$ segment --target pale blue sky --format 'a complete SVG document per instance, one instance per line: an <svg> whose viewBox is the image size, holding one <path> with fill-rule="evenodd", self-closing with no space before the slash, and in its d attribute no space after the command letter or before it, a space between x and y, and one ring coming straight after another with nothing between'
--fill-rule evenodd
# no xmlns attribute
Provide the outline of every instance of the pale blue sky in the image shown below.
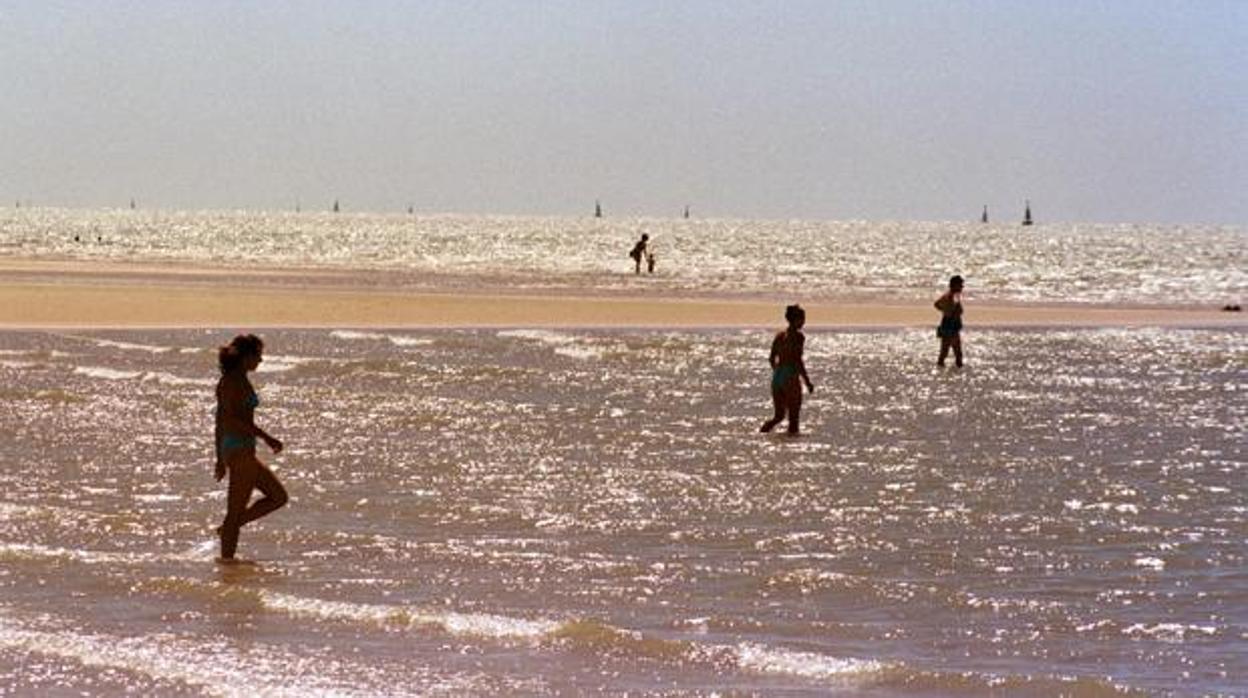
<svg viewBox="0 0 1248 698"><path fill-rule="evenodd" d="M838 2L628 1L274 2L0 1L0 197L50 205L115 207L134 197L144 206L174 208L326 208L336 197L351 210L541 214L586 214L600 198L608 215L675 216L688 203L697 217L943 220L975 218L984 203L998 219L1016 219L1028 197L1042 220L1248 223L1248 2L1122 0L1118 2Z"/></svg>

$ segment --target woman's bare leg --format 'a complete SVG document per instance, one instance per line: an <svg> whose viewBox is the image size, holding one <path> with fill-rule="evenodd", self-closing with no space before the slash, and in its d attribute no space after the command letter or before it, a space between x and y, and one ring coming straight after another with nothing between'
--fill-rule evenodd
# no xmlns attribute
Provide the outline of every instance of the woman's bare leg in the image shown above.
<svg viewBox="0 0 1248 698"><path fill-rule="evenodd" d="M248 502L256 483L259 463L255 460L254 455L240 450L227 457L227 464L229 468L229 478L227 498L227 512L224 521L218 529L221 541L221 558L228 560L233 559L236 551L240 529L244 522Z"/></svg>
<svg viewBox="0 0 1248 698"><path fill-rule="evenodd" d="M963 356L960 338L960 335L956 335L950 339L950 344L953 350L955 358L955 366L959 368L963 366Z"/></svg>
<svg viewBox="0 0 1248 698"><path fill-rule="evenodd" d="M938 366L944 366L952 343L952 338L942 336L940 340L941 341L938 360Z"/></svg>
<svg viewBox="0 0 1248 698"><path fill-rule="evenodd" d="M774 390L772 394L774 407L774 413L773 417L765 422L760 429L760 432L765 433L769 432L778 424L784 420L786 412L786 405L783 393Z"/></svg>
<svg viewBox="0 0 1248 698"><path fill-rule="evenodd" d="M787 398L788 428L787 430L790 435L795 435L800 433L800 415L802 400L801 386L797 385L789 389Z"/></svg>
<svg viewBox="0 0 1248 698"><path fill-rule="evenodd" d="M257 461L257 476L254 483L254 487L262 492L265 496L250 505L242 515L241 525L244 525L269 514L285 505L289 499L283 486L269 468Z"/></svg>

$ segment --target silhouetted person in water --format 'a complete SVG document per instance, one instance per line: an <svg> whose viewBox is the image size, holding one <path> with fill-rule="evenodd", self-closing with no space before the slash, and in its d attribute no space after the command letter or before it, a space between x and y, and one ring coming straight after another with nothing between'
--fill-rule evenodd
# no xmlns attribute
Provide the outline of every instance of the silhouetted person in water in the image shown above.
<svg viewBox="0 0 1248 698"><path fill-rule="evenodd" d="M648 273L653 274L654 272L656 261L656 256L653 251L648 249L646 254L647 268Z"/></svg>
<svg viewBox="0 0 1248 698"><path fill-rule="evenodd" d="M223 524L217 529L221 542L221 559L227 561L234 559L241 527L282 507L287 501L287 493L278 479L256 456L256 438L262 439L276 455L282 451L284 445L255 424L254 411L260 402L246 374L258 368L262 360L263 341L251 334L238 336L219 350L220 379L216 389L217 404L215 433L216 447L215 477L219 481L229 472L227 511ZM253 489L259 489L264 497L248 506Z"/></svg>
<svg viewBox="0 0 1248 698"><path fill-rule="evenodd" d="M964 283L962 276L956 275L949 280L949 289L935 301L934 307L942 313L942 318L937 330L937 335L941 341L938 359L938 366L944 367L950 348L954 353L956 367L963 367L963 356L960 337L963 310L962 301L962 294Z"/></svg>
<svg viewBox="0 0 1248 698"><path fill-rule="evenodd" d="M805 322L805 311L798 305L786 306L785 317L789 327L778 333L773 341L768 361L772 369L771 389L775 411L773 417L765 422L759 430L764 433L769 432L788 415L788 434L795 435L800 432L800 413L802 401L802 381L813 394L814 387L810 380L804 365L803 356L805 338L801 330Z"/></svg>
<svg viewBox="0 0 1248 698"><path fill-rule="evenodd" d="M643 233L640 239L631 250L629 254L635 263L635 273L640 274L642 259L646 255L648 242L648 234Z"/></svg>

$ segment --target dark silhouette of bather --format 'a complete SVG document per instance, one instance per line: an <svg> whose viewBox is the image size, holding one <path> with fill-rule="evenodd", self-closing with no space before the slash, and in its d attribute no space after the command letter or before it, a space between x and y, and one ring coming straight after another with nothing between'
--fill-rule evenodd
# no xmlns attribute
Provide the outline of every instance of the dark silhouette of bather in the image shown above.
<svg viewBox="0 0 1248 698"><path fill-rule="evenodd" d="M963 310L962 301L962 294L964 283L962 276L956 275L949 280L949 290L939 297L934 304L935 308L942 313L942 318L937 330L937 335L941 341L938 359L938 366L944 367L950 349L954 351L955 365L959 368L963 366L963 356L960 337Z"/></svg>
<svg viewBox="0 0 1248 698"><path fill-rule="evenodd" d="M649 235L643 233L640 239L633 247L629 254L635 263L635 273L640 275L642 260L646 257ZM653 271L652 264L651 271Z"/></svg>
<svg viewBox="0 0 1248 698"><path fill-rule="evenodd" d="M217 402L215 436L216 450L215 478L219 481L229 474L227 512L224 521L217 530L221 543L221 559L228 562L234 559L241 527L282 507L288 500L286 491L272 471L256 457L256 438L263 440L275 454L282 452L283 444L255 424L254 412L260 401L246 374L258 368L262 360L263 341L251 334L236 336L230 343L219 350L220 379L216 389ZM259 489L264 496L248 506L253 489Z"/></svg>
<svg viewBox="0 0 1248 698"><path fill-rule="evenodd" d="M805 311L798 305L786 306L785 318L789 326L774 337L768 360L772 370L771 389L774 406L774 415L761 426L760 432L769 432L787 416L789 435L800 434L800 413L802 401L802 381L813 394L814 387L808 376L803 359L805 337L801 330L805 322Z"/></svg>

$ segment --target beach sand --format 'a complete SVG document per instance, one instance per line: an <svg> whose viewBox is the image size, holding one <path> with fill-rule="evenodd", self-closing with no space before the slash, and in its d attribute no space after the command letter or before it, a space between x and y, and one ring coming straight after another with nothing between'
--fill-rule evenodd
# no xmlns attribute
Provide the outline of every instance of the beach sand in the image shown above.
<svg viewBox="0 0 1248 698"><path fill-rule="evenodd" d="M575 294L535 293L495 288L450 292L409 289L379 281L377 274L367 272L174 266L9 259L0 261L0 328L86 327L756 327L782 324L782 302L758 299L597 296ZM1243 313L1227 313L1214 308L1110 307L975 303L972 299L967 305L967 327L1096 326L1240 326L1248 323ZM809 328L880 328L934 325L939 318L928 302L871 302L797 298L807 308Z"/></svg>

